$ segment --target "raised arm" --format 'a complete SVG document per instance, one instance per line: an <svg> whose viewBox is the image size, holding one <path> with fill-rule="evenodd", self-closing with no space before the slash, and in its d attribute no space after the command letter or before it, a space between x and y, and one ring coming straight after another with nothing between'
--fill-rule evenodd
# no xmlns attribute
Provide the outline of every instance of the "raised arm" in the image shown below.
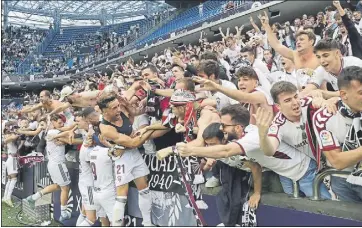
<svg viewBox="0 0 362 228"><path fill-rule="evenodd" d="M280 43L276 36L273 32L269 24L269 19L267 14L265 10L264 12L264 16L259 16L260 22L261 20L262 25L265 30L267 34L268 41L271 47L277 52L284 57L294 61L294 57L293 50L288 48Z"/></svg>
<svg viewBox="0 0 362 228"><path fill-rule="evenodd" d="M225 34L222 32L222 28L220 26L219 28L220 34L224 40L226 38Z"/></svg>
<svg viewBox="0 0 362 228"><path fill-rule="evenodd" d="M250 22L253 28L255 29L256 33L260 33L261 32L259 28L255 23L252 16L250 16Z"/></svg>

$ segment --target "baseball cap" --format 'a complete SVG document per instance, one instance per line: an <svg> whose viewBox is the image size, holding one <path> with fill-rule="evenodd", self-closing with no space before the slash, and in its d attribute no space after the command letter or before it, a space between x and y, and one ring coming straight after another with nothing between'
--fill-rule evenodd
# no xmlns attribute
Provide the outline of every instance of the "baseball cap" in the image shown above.
<svg viewBox="0 0 362 228"><path fill-rule="evenodd" d="M67 86L65 87L61 90L60 97L59 101L63 101L67 96L71 95L74 91L70 86Z"/></svg>

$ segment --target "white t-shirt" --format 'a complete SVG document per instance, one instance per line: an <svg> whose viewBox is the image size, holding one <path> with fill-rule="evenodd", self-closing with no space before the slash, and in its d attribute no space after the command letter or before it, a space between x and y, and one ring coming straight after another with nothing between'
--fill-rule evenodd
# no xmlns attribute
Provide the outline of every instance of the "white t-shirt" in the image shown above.
<svg viewBox="0 0 362 228"><path fill-rule="evenodd" d="M353 119L343 116L339 111L334 115L328 112L327 109L322 108L317 111L313 116L313 124L314 132L316 136L318 143L319 149L322 151L328 151L341 148L343 152L342 144L346 143L346 136L348 131L352 125ZM352 171L355 166L351 166L343 170L346 171ZM331 167L331 165L327 160L327 165ZM348 153L348 151L344 151L343 153ZM318 154L319 158L321 157L321 154ZM342 176L346 177L346 175L337 175Z"/></svg>
<svg viewBox="0 0 362 228"><path fill-rule="evenodd" d="M266 156L260 149L260 143L258 129L255 125L248 125L245 129L246 135L235 142L239 145L241 149L241 153L240 157L246 156L252 161L258 162L262 167L265 167L275 172L280 175L287 177L293 180L298 180L303 177L309 166L310 158L299 152L285 143L281 143L277 151L274 156Z"/></svg>
<svg viewBox="0 0 362 228"><path fill-rule="evenodd" d="M6 144L7 148L7 154L11 155L15 155L17 152L17 146L16 146L14 141L12 141Z"/></svg>
<svg viewBox="0 0 362 228"><path fill-rule="evenodd" d="M65 156L65 145L57 145L55 144L55 140L48 140L48 137L53 137L59 134L60 132L60 131L56 129L52 129L48 131L46 138L46 149L48 157L49 162L60 163L62 163L66 161Z"/></svg>
<svg viewBox="0 0 362 228"><path fill-rule="evenodd" d="M91 150L89 154L90 158L90 165L92 170L94 183L94 187L103 189L110 188L115 188L114 172L112 164L112 160L108 155L108 148L100 147L101 146L97 146L92 150Z"/></svg>
<svg viewBox="0 0 362 228"><path fill-rule="evenodd" d="M315 70L315 74L311 79L310 83L313 84L319 88L324 81L330 82L334 90L339 90L337 83L338 79L337 76L334 75L328 72L321 66L320 66ZM356 66L361 67L362 65L362 60L356 57L352 56L342 57L342 64L343 68L350 66Z"/></svg>
<svg viewBox="0 0 362 228"><path fill-rule="evenodd" d="M260 69L257 68L253 68L256 73L257 74L259 83L261 88L270 96L271 83L270 82L268 79L267 74L263 73Z"/></svg>
<svg viewBox="0 0 362 228"><path fill-rule="evenodd" d="M307 85L311 78L306 74L303 74L297 75L296 70L293 70L290 74L286 72L280 71L276 71L269 74L267 76L272 85L273 85L277 82L282 81L287 81L292 83L299 89L303 88L302 87Z"/></svg>
<svg viewBox="0 0 362 228"><path fill-rule="evenodd" d="M312 104L312 98L308 97L304 97L306 98L301 99L301 110L302 112L300 122L294 123L288 120L281 112L277 113L269 129L268 136L277 138L279 142L283 142L293 147L302 153L306 154L309 157L316 160L316 150L315 145L310 145L307 136L307 131L308 109Z"/></svg>
<svg viewBox="0 0 362 228"><path fill-rule="evenodd" d="M205 93L208 98L212 98L216 100L217 104L216 110L221 111L221 109L227 106L234 104L238 104L239 102L231 98L220 92L217 92L213 94L209 91L205 91ZM229 89L235 90L237 89L235 85L231 82L223 80L220 80L222 86Z"/></svg>
<svg viewBox="0 0 362 228"><path fill-rule="evenodd" d="M266 64L267 63L265 63L260 59L255 59L253 65L254 70L255 68L259 70L263 73L266 74L270 73L270 72Z"/></svg>
<svg viewBox="0 0 362 228"><path fill-rule="evenodd" d="M239 57L240 55L240 50L241 50L240 46L237 46L237 44L234 50L232 50L229 48L225 49L223 52L223 56L228 56L230 60L230 64L234 63Z"/></svg>
<svg viewBox="0 0 362 228"><path fill-rule="evenodd" d="M148 115L146 114L141 114L143 115L136 116L134 120L133 126L133 130L136 131L142 126L145 125L150 125L150 120ZM146 154L155 154L156 152L156 147L153 140L147 140L143 145Z"/></svg>

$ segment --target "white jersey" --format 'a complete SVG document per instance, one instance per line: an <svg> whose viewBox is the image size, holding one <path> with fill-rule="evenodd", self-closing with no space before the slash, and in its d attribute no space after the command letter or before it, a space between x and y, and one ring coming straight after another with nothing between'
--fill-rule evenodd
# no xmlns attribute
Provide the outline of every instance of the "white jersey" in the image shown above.
<svg viewBox="0 0 362 228"><path fill-rule="evenodd" d="M150 125L150 120L148 115L146 114L141 114L143 115L136 116L134 120L133 126L133 130L136 131L142 126L145 125ZM147 140L143 145L146 154L155 154L156 152L156 145L155 145L153 140L151 139L152 140Z"/></svg>
<svg viewBox="0 0 362 228"><path fill-rule="evenodd" d="M319 148L319 158L320 158L322 151L328 151L336 149L340 149L343 151L342 145L350 143L346 141L346 136L348 131L352 125L353 119L343 116L339 110L335 115L330 113L325 109L321 108L313 116L313 124L314 132L316 136L318 142ZM354 165L345 169L345 171L353 171ZM327 160L327 165L331 167L331 165ZM348 150L344 152L348 154Z"/></svg>
<svg viewBox="0 0 362 228"><path fill-rule="evenodd" d="M230 60L230 64L234 63L239 57L240 53L241 47L237 45L234 46L236 46L234 50L229 49L231 48L227 48L222 52L223 56L228 56Z"/></svg>
<svg viewBox="0 0 362 228"><path fill-rule="evenodd" d="M306 74L297 74L296 70L293 70L292 73L289 73L281 71L276 71L269 74L268 73L268 78L272 85L273 85L277 82L282 81L286 81L290 82L296 86L299 89L307 85L311 78Z"/></svg>
<svg viewBox="0 0 362 228"><path fill-rule="evenodd" d="M6 144L7 148L7 154L10 155L15 155L17 152L17 147L15 143L15 141L12 141Z"/></svg>
<svg viewBox="0 0 362 228"><path fill-rule="evenodd" d="M321 66L319 66L315 71L314 75L311 79L310 83L313 84L319 88L322 84L325 81L331 83L332 86L335 91L339 90L337 83L338 77L328 72ZM351 66L356 66L361 67L362 65L362 60L356 57L352 56L342 57L342 68L348 67Z"/></svg>
<svg viewBox="0 0 362 228"><path fill-rule="evenodd" d="M310 162L310 158L295 149L284 143L280 143L276 153L272 156L266 156L260 149L260 143L258 129L255 125L248 125L245 130L247 133L240 139L234 142L238 144L241 149L241 153L240 157L246 156L252 161L259 163L263 167L265 167L275 172L280 175L287 177L293 180L298 180L303 177L308 168Z"/></svg>
<svg viewBox="0 0 362 228"><path fill-rule="evenodd" d="M270 127L268 132L268 136L277 138L279 142L283 142L293 147L302 153L306 154L309 157L316 160L316 150L315 145L310 145L308 139L306 130L308 117L308 107L310 107L312 103L312 98L308 97L301 99L301 117L300 122L296 123L292 122L285 117L281 112L277 113Z"/></svg>
<svg viewBox="0 0 362 228"><path fill-rule="evenodd" d="M114 187L115 185L113 166L112 160L108 155L108 148L100 147L101 146L97 146L89 153L90 159L90 165L92 170L93 176L93 180L94 180L93 184L95 188L105 189Z"/></svg>
<svg viewBox="0 0 362 228"><path fill-rule="evenodd" d="M52 129L48 131L46 139L46 149L48 157L49 162L60 163L61 163L66 161L65 156L65 145L56 145L55 140L48 140L47 137L53 137L59 134L60 132L60 131L56 129Z"/></svg>
<svg viewBox="0 0 362 228"><path fill-rule="evenodd" d="M90 153L93 149L93 147L85 147L83 144L79 152L79 164L80 162L79 169L79 184L82 184L88 186L93 186L93 178L92 169L90 163L90 157L89 155Z"/></svg>
<svg viewBox="0 0 362 228"><path fill-rule="evenodd" d="M221 111L221 109L227 106L229 106L233 104L238 104L239 102L231 98L220 92L213 93L209 91L204 91L205 95L209 98L215 99L217 103L217 105L216 109L219 111ZM231 82L224 80L220 80L223 87L233 90L235 90L237 89L235 85Z"/></svg>

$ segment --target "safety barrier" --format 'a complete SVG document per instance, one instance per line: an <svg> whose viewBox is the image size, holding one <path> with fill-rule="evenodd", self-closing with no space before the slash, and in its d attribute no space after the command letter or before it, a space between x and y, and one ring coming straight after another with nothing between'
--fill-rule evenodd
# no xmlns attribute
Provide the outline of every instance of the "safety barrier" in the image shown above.
<svg viewBox="0 0 362 228"><path fill-rule="evenodd" d="M300 226L362 226L362 220L360 213L360 204L355 204L343 202L327 201L319 201L317 207L310 203L309 199L303 198L296 200L284 194L270 193L264 193L259 207L256 213L257 222L258 226L292 226L296 224ZM159 225L166 226L190 226L195 217L187 207L187 199L185 195L172 192L160 191L151 190L152 198L152 220ZM37 187L44 187L50 184L50 179L47 173L47 162L39 163L32 167L23 167L18 177L19 183L16 187L13 194L21 199L33 194ZM72 218L62 223L66 226L74 226L81 210L81 197L78 187L78 176L79 170L76 162L68 162L67 167L72 181L69 194L68 207L72 212ZM174 170L172 165L166 165L153 159L149 154L143 157L151 170L150 187L154 186L161 190L162 186L166 187L167 179L172 179ZM128 202L125 215L126 226L141 226L142 222L142 217L138 205L138 190L132 185L129 191ZM208 226L215 226L221 223L221 219L218 215L215 195L211 195L203 194L203 199L208 206L207 210L201 210ZM60 191L56 191L52 196L53 206L48 206L53 210L53 219L58 220L60 215ZM325 176L343 172L332 169L328 169L318 175L315 180L315 195L318 200L318 194L319 190L318 186ZM5 163L7 157L2 157L2 185L6 184ZM294 186L296 192L298 186ZM157 175L159 179L155 181Z"/></svg>
<svg viewBox="0 0 362 228"><path fill-rule="evenodd" d="M14 189L13 194L15 196L21 199L25 198L30 195L33 194L34 188L34 183L35 183L33 178L34 174L34 167L29 167L25 166L19 170L17 177L17 182ZM7 159L7 156L3 154L1 159L2 165L1 164L2 172L2 178L1 182L2 188L6 188L5 187L7 180L6 167L5 163Z"/></svg>
<svg viewBox="0 0 362 228"><path fill-rule="evenodd" d="M320 184L323 179L328 176L334 174L350 174L350 171L346 171L338 170L331 168L327 168L318 174L315 178L313 184L313 197L311 197L311 200L317 201L321 200L320 195Z"/></svg>

